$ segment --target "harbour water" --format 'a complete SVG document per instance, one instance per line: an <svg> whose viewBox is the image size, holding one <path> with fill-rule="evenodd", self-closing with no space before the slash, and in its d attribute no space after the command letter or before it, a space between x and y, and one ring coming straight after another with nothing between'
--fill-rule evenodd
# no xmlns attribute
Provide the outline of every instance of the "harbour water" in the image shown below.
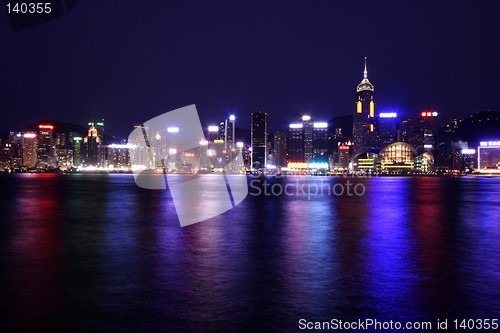
<svg viewBox="0 0 500 333"><path fill-rule="evenodd" d="M0 176L1 201L0 230L0 278L2 325L12 332L96 331L107 332L299 332L299 320L316 321L372 319L400 322L500 318L500 178L472 177L378 177L359 179L298 176L264 179L276 190L268 195L251 188L248 197L235 208L204 222L181 228L169 191L142 189L136 186L132 175L102 175L10 174ZM364 189L362 195L330 193L279 193L278 186L289 185L289 189L315 184L321 186L345 185L348 180Z"/></svg>

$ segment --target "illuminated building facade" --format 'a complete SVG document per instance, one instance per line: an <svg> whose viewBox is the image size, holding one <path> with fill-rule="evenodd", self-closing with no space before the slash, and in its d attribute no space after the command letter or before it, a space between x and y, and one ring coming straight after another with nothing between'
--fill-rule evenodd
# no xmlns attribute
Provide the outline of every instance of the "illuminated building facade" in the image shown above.
<svg viewBox="0 0 500 333"><path fill-rule="evenodd" d="M310 116L308 115L304 115L303 117L302 115L303 134L304 140L303 144L304 152L303 160L306 162L312 160L313 154L313 133L314 125Z"/></svg>
<svg viewBox="0 0 500 333"><path fill-rule="evenodd" d="M500 172L500 141L481 141L479 146L477 150L478 166L479 172L487 171L488 172Z"/></svg>
<svg viewBox="0 0 500 333"><path fill-rule="evenodd" d="M349 168L350 158L350 151L352 146L350 142L347 143L339 144L338 149L338 161L337 168L342 170L346 170Z"/></svg>
<svg viewBox="0 0 500 333"><path fill-rule="evenodd" d="M422 111L421 114L421 122L420 120L421 127L423 146L424 151L431 151L435 149L436 143L435 141L438 129L439 129L438 113L434 111Z"/></svg>
<svg viewBox="0 0 500 333"><path fill-rule="evenodd" d="M81 147L82 137L80 137L76 135L74 135L73 137L72 135L73 142L73 146L74 150L73 157L74 157L73 164L75 166L79 166L82 164Z"/></svg>
<svg viewBox="0 0 500 333"><path fill-rule="evenodd" d="M108 168L117 169L126 169L130 167L129 150L134 146L123 143L121 144L112 144L108 146L108 150L107 154L108 158Z"/></svg>
<svg viewBox="0 0 500 333"><path fill-rule="evenodd" d="M402 142L397 142L387 146L379 152L378 158L380 165L382 171L389 170L413 170L415 167L415 160L417 156L417 153L414 147L406 143Z"/></svg>
<svg viewBox="0 0 500 333"><path fill-rule="evenodd" d="M329 130L328 123L324 122L313 122L312 139L312 155L310 159L307 159L307 155L305 155L307 161L325 162L328 161L330 154L330 135Z"/></svg>
<svg viewBox="0 0 500 333"><path fill-rule="evenodd" d="M215 131L215 126L209 126L209 137L211 132L212 140L222 140L224 143L224 148L227 162L229 162L231 158L231 152L236 152L235 141L235 121L236 119L234 115L230 115L228 118L220 122L219 123L217 131Z"/></svg>
<svg viewBox="0 0 500 333"><path fill-rule="evenodd" d="M102 148L104 136L104 121L102 120L99 122L92 121L88 123L88 129L87 136L83 139L84 145L84 150L83 154L82 163L87 166L103 166L106 159L104 146Z"/></svg>
<svg viewBox="0 0 500 333"><path fill-rule="evenodd" d="M28 132L23 134L22 138L23 166L30 168L34 168L38 161L38 142L37 133Z"/></svg>
<svg viewBox="0 0 500 333"><path fill-rule="evenodd" d="M268 114L264 112L252 112L251 129L251 168L254 169L265 168L267 164L268 146Z"/></svg>
<svg viewBox="0 0 500 333"><path fill-rule="evenodd" d="M378 146L374 97L374 85L368 80L367 73L366 57L365 59L364 78L358 85L356 91L356 95L357 99L355 112L353 116L353 133L354 153L358 152L365 147L374 147Z"/></svg>
<svg viewBox="0 0 500 333"><path fill-rule="evenodd" d="M54 126L50 124L40 124L38 127L39 131L38 132L38 162L42 167L52 168L56 166L55 149L54 137L53 134Z"/></svg>
<svg viewBox="0 0 500 333"><path fill-rule="evenodd" d="M56 148L56 151L57 165L63 170L73 166L74 156L73 151L74 153L73 149L63 148Z"/></svg>
<svg viewBox="0 0 500 333"><path fill-rule="evenodd" d="M328 160L329 158L331 148L330 145L330 136L328 123L324 122L313 122L309 115L303 115L301 119L303 122L289 124L287 145L288 151L288 163L307 163L320 160Z"/></svg>

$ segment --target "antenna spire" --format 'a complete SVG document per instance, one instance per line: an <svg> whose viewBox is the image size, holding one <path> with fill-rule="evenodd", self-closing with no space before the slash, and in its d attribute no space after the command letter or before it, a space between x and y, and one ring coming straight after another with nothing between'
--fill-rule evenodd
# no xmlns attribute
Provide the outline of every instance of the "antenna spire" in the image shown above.
<svg viewBox="0 0 500 333"><path fill-rule="evenodd" d="M365 61L364 72L364 78L367 78L367 57L365 57Z"/></svg>

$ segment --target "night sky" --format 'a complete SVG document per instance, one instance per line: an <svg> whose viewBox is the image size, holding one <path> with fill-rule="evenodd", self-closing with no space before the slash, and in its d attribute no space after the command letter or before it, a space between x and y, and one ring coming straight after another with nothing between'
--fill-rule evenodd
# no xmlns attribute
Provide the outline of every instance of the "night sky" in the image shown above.
<svg viewBox="0 0 500 333"><path fill-rule="evenodd" d="M217 122L231 113L236 114L238 127L250 128L250 112L268 111L271 130L277 129L298 118L302 113L310 113L316 120L328 120L335 116L354 113L355 88L362 78L364 57L368 57L368 77L375 87L377 111L395 111L411 116L425 108L439 111L444 120L457 116L462 117L487 108L500 110L499 86L500 72L500 1L373 1L178 1L97 1L82 1L72 10L51 22L23 31L12 33L5 11L0 11L1 71L0 109L2 114L0 132L16 129L46 119L51 119L84 125L90 119L105 118L108 132L126 137L135 124L178 107L196 104L203 123Z"/></svg>

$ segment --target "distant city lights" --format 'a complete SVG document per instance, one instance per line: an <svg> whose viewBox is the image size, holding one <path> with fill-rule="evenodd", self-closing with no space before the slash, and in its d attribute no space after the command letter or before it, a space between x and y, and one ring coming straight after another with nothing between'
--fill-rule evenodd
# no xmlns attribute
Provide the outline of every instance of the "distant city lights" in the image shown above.
<svg viewBox="0 0 500 333"><path fill-rule="evenodd" d="M229 118L230 121L234 122L235 120L235 115L230 115Z"/></svg>
<svg viewBox="0 0 500 333"><path fill-rule="evenodd" d="M421 116L424 117L434 117L438 116L438 113L434 111L434 112L425 111L421 113Z"/></svg>
<svg viewBox="0 0 500 333"><path fill-rule="evenodd" d="M241 149L242 148L244 147L244 143L242 142L236 142L236 146Z"/></svg>
<svg viewBox="0 0 500 333"><path fill-rule="evenodd" d="M315 122L313 125L314 128L326 128L328 127L328 123L324 122Z"/></svg>
<svg viewBox="0 0 500 333"><path fill-rule="evenodd" d="M208 131L211 132L217 132L219 131L219 127L214 125L212 125L208 127Z"/></svg>
<svg viewBox="0 0 500 333"><path fill-rule="evenodd" d="M299 123L293 123L295 124L291 124L288 126L292 129L299 129L303 128L303 124Z"/></svg>
<svg viewBox="0 0 500 333"><path fill-rule="evenodd" d="M208 145L208 141L204 139L203 139L199 141L200 146L206 146Z"/></svg>
<svg viewBox="0 0 500 333"><path fill-rule="evenodd" d="M470 155L475 154L476 150L475 152L475 149L462 149L461 152L464 155Z"/></svg>
<svg viewBox="0 0 500 333"><path fill-rule="evenodd" d="M177 149L175 148L169 148L169 154L173 154L171 155L177 154Z"/></svg>
<svg viewBox="0 0 500 333"><path fill-rule="evenodd" d="M36 134L34 133L26 133L22 136L25 138L36 138Z"/></svg>
<svg viewBox="0 0 500 333"><path fill-rule="evenodd" d="M288 162L287 167L290 169L306 169L308 168L308 164L304 162Z"/></svg>
<svg viewBox="0 0 500 333"><path fill-rule="evenodd" d="M500 146L500 141L481 141L480 144L481 147L492 146Z"/></svg>
<svg viewBox="0 0 500 333"><path fill-rule="evenodd" d="M45 124L41 124L37 127L39 127L39 129L48 129L53 130L54 127L51 125Z"/></svg>
<svg viewBox="0 0 500 333"><path fill-rule="evenodd" d="M397 118L398 116L396 112L386 112L384 113L380 113L379 116L381 118Z"/></svg>
<svg viewBox="0 0 500 333"><path fill-rule="evenodd" d="M303 115L301 119L303 120L301 121L310 121L311 119L312 118L308 115Z"/></svg>
<svg viewBox="0 0 500 333"><path fill-rule="evenodd" d="M308 166L309 169L328 169L329 167L328 163L324 162L311 162L313 163L309 163Z"/></svg>
<svg viewBox="0 0 500 333"><path fill-rule="evenodd" d="M118 149L133 149L137 147L136 145L130 144L111 144L107 147L109 148Z"/></svg>

